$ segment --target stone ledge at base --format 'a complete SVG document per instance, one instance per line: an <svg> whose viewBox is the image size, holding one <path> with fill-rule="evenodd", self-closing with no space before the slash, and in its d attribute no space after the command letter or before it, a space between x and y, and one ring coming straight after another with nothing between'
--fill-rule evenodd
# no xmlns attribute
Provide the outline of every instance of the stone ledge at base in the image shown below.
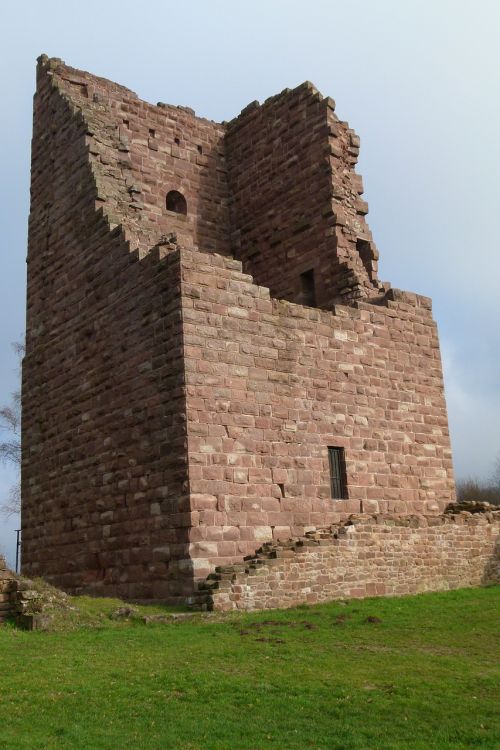
<svg viewBox="0 0 500 750"><path fill-rule="evenodd" d="M303 537L276 543L266 543L252 556L237 564L220 567L199 585L198 606L219 611L285 608L305 603L312 604L337 599L373 596L392 596L477 586L500 581L498 533L500 528L500 511L491 506L476 504L468 510L460 510L455 506L440 516L352 515L345 523L308 533Z"/></svg>
<svg viewBox="0 0 500 750"><path fill-rule="evenodd" d="M0 624L15 614L15 604L14 599L17 588L17 582L14 575L7 567L5 559L0 554Z"/></svg>
<svg viewBox="0 0 500 750"><path fill-rule="evenodd" d="M8 619L15 619L17 625L26 630L43 630L47 628L51 617L39 611L40 593L34 589L34 583L28 579L23 579L8 568L4 558L0 555L0 625Z"/></svg>

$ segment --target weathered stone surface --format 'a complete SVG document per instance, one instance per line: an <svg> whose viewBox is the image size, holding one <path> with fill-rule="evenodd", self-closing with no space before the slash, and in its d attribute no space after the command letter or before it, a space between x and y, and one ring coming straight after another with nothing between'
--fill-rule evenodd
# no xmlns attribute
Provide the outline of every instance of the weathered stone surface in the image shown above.
<svg viewBox="0 0 500 750"><path fill-rule="evenodd" d="M353 172L360 140L335 114L333 102L307 83L247 108L230 123L218 124L195 116L190 108L148 104L121 86L44 57L39 60L35 101L28 262L27 342L23 373L23 570L28 576L42 576L68 591L176 602L197 597L197 585L218 567L240 563L265 542L275 544L272 568L299 554L299 548L280 546L290 537L304 537L300 555L328 548L329 537L305 535L354 515L382 514L384 530L422 527L414 520L426 514L425 533L455 496L438 339L429 299L382 284L377 278L377 252L367 224L361 179ZM348 498L331 499L328 446L344 447ZM349 526L337 532L350 537Z"/></svg>
<svg viewBox="0 0 500 750"><path fill-rule="evenodd" d="M0 624L10 617L14 616L15 610L15 602L16 582L14 574L8 569L4 557L0 554Z"/></svg>
<svg viewBox="0 0 500 750"><path fill-rule="evenodd" d="M313 604L334 599L400 595L481 585L500 582L500 559L498 545L498 535L500 528L500 511L485 512L484 523L478 524L471 514L447 514L432 517L433 524L429 525L425 517L414 517L420 522L409 524L402 518L397 520L383 517L350 517L350 526L335 526L321 532L321 540L314 546L310 546L311 539L304 538L276 547L265 545L248 561L244 572L235 566L234 575L227 574L224 588L211 588L209 592L200 584L200 601L210 609L225 611L245 609L264 609L293 606L303 603Z"/></svg>
<svg viewBox="0 0 500 750"><path fill-rule="evenodd" d="M19 576L7 568L4 558L0 556L0 624L9 618L14 619L19 626L28 630L47 630L50 626L54 612L62 608L67 609L71 607L68 595L64 592L49 586L43 581L35 582Z"/></svg>

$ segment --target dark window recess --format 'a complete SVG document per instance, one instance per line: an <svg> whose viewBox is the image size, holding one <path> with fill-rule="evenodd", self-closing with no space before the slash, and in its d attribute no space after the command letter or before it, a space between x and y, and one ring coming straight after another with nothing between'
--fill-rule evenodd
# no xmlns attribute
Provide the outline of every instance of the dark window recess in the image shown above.
<svg viewBox="0 0 500 750"><path fill-rule="evenodd" d="M331 489L331 495L333 499L347 499L347 487L344 449L340 447L329 447L328 452L330 473Z"/></svg>
<svg viewBox="0 0 500 750"><path fill-rule="evenodd" d="M149 129L149 136L154 139L156 134L154 129Z"/></svg>
<svg viewBox="0 0 500 750"><path fill-rule="evenodd" d="M166 201L166 206L167 210L177 213L185 215L187 214L187 205L186 200L182 194L179 191L173 190L167 194Z"/></svg>
<svg viewBox="0 0 500 750"><path fill-rule="evenodd" d="M129 125L129 120L127 119L123 119L123 123L128 129Z"/></svg>
<svg viewBox="0 0 500 750"><path fill-rule="evenodd" d="M175 136L174 141L176 145L180 145L180 140L177 136L176 138Z"/></svg>
<svg viewBox="0 0 500 750"><path fill-rule="evenodd" d="M200 154L202 154L203 150L201 145L199 145L198 144L197 149Z"/></svg>
<svg viewBox="0 0 500 750"><path fill-rule="evenodd" d="M373 252L369 241L358 238L356 241L356 248L365 267L370 276L372 271L372 266Z"/></svg>
<svg viewBox="0 0 500 750"><path fill-rule="evenodd" d="M314 270L312 269L305 272L300 275L301 283L301 303L306 306L312 307L316 307L316 296L314 276Z"/></svg>

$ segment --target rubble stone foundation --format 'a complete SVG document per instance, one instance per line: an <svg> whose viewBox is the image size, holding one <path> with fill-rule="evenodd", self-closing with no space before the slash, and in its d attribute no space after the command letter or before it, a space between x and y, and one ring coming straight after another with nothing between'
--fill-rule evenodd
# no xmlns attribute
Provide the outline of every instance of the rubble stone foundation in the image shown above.
<svg viewBox="0 0 500 750"><path fill-rule="evenodd" d="M15 606L14 597L16 589L16 581L14 576L7 566L5 559L0 554L0 624L15 614Z"/></svg>

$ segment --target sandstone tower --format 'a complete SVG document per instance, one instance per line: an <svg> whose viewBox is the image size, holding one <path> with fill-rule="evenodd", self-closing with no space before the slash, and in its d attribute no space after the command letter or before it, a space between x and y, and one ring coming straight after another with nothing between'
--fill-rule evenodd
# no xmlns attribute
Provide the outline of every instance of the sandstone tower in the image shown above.
<svg viewBox="0 0 500 750"><path fill-rule="evenodd" d="M147 600L182 601L217 566L239 562L267 541L294 538L357 514L438 515L455 496L438 337L428 298L394 289L378 280L377 251L365 218L368 211L361 179L355 172L360 139L335 113L335 104L307 82L258 104L254 101L229 123L208 122L186 107L145 103L128 89L43 56L38 63L34 115L28 266L27 346L23 374L23 569L29 576L42 575L71 592L85 591Z"/></svg>

